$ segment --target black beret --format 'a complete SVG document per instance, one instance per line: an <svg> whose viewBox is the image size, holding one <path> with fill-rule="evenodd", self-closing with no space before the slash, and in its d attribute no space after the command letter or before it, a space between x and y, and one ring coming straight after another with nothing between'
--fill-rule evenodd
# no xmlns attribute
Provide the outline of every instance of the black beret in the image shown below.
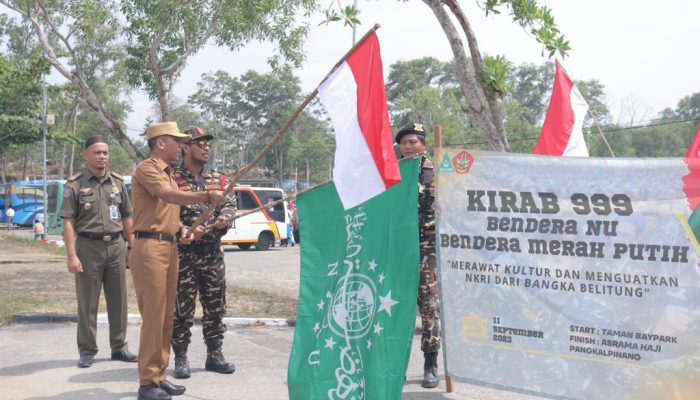
<svg viewBox="0 0 700 400"><path fill-rule="evenodd" d="M86 149L92 145L97 143L101 143L108 144L106 138L102 135L93 135L86 139L84 146L84 149Z"/></svg>
<svg viewBox="0 0 700 400"><path fill-rule="evenodd" d="M413 134L425 138L426 134L423 127L423 124L417 123L413 123L413 124L398 131L395 137L395 143L400 143L402 137L406 135Z"/></svg>

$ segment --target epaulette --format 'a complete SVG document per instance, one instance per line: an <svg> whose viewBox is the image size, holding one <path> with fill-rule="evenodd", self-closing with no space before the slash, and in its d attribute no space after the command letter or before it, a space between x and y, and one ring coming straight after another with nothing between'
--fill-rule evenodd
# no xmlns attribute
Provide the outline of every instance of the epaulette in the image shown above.
<svg viewBox="0 0 700 400"><path fill-rule="evenodd" d="M76 174L67 179L68 182L72 182L75 181L80 178L83 174L83 172L80 172Z"/></svg>
<svg viewBox="0 0 700 400"><path fill-rule="evenodd" d="M110 172L112 176L123 181L124 179L124 177L122 175L118 174L115 172Z"/></svg>

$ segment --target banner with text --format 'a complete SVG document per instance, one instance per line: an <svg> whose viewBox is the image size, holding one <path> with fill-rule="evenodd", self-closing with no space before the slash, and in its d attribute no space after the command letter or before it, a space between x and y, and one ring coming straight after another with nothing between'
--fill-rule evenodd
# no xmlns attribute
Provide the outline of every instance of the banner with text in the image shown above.
<svg viewBox="0 0 700 400"><path fill-rule="evenodd" d="M437 202L439 271L443 303L444 343L448 372L457 380L558 397L578 399L696 399L700 390L700 270L693 212L700 201L700 159L607 159L567 158L445 149L438 168Z"/></svg>

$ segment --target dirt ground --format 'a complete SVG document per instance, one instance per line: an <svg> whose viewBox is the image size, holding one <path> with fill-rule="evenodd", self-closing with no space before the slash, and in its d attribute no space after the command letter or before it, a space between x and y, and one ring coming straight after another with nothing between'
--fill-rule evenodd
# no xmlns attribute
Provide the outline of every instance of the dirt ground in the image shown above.
<svg viewBox="0 0 700 400"><path fill-rule="evenodd" d="M65 256L62 249L54 248L31 241L0 235L0 326L10 323L13 314L24 312L38 312L72 314L76 312L75 292L73 275L67 271ZM295 319L297 303L294 299L252 288L231 285L227 290L227 316L238 317L265 317ZM131 275L127 271L128 313L138 313ZM104 297L100 298L100 312L106 312ZM202 315L198 306L197 315Z"/></svg>

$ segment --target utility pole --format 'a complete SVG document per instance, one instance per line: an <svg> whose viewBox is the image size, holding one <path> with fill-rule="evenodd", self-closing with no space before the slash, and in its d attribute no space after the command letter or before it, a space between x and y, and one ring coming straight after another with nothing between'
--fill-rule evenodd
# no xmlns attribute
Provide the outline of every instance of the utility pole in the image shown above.
<svg viewBox="0 0 700 400"><path fill-rule="evenodd" d="M46 237L49 233L48 215L47 211L48 207L47 184L47 90L45 78L42 83L42 94L43 98L42 115L42 130L43 152L43 221Z"/></svg>

